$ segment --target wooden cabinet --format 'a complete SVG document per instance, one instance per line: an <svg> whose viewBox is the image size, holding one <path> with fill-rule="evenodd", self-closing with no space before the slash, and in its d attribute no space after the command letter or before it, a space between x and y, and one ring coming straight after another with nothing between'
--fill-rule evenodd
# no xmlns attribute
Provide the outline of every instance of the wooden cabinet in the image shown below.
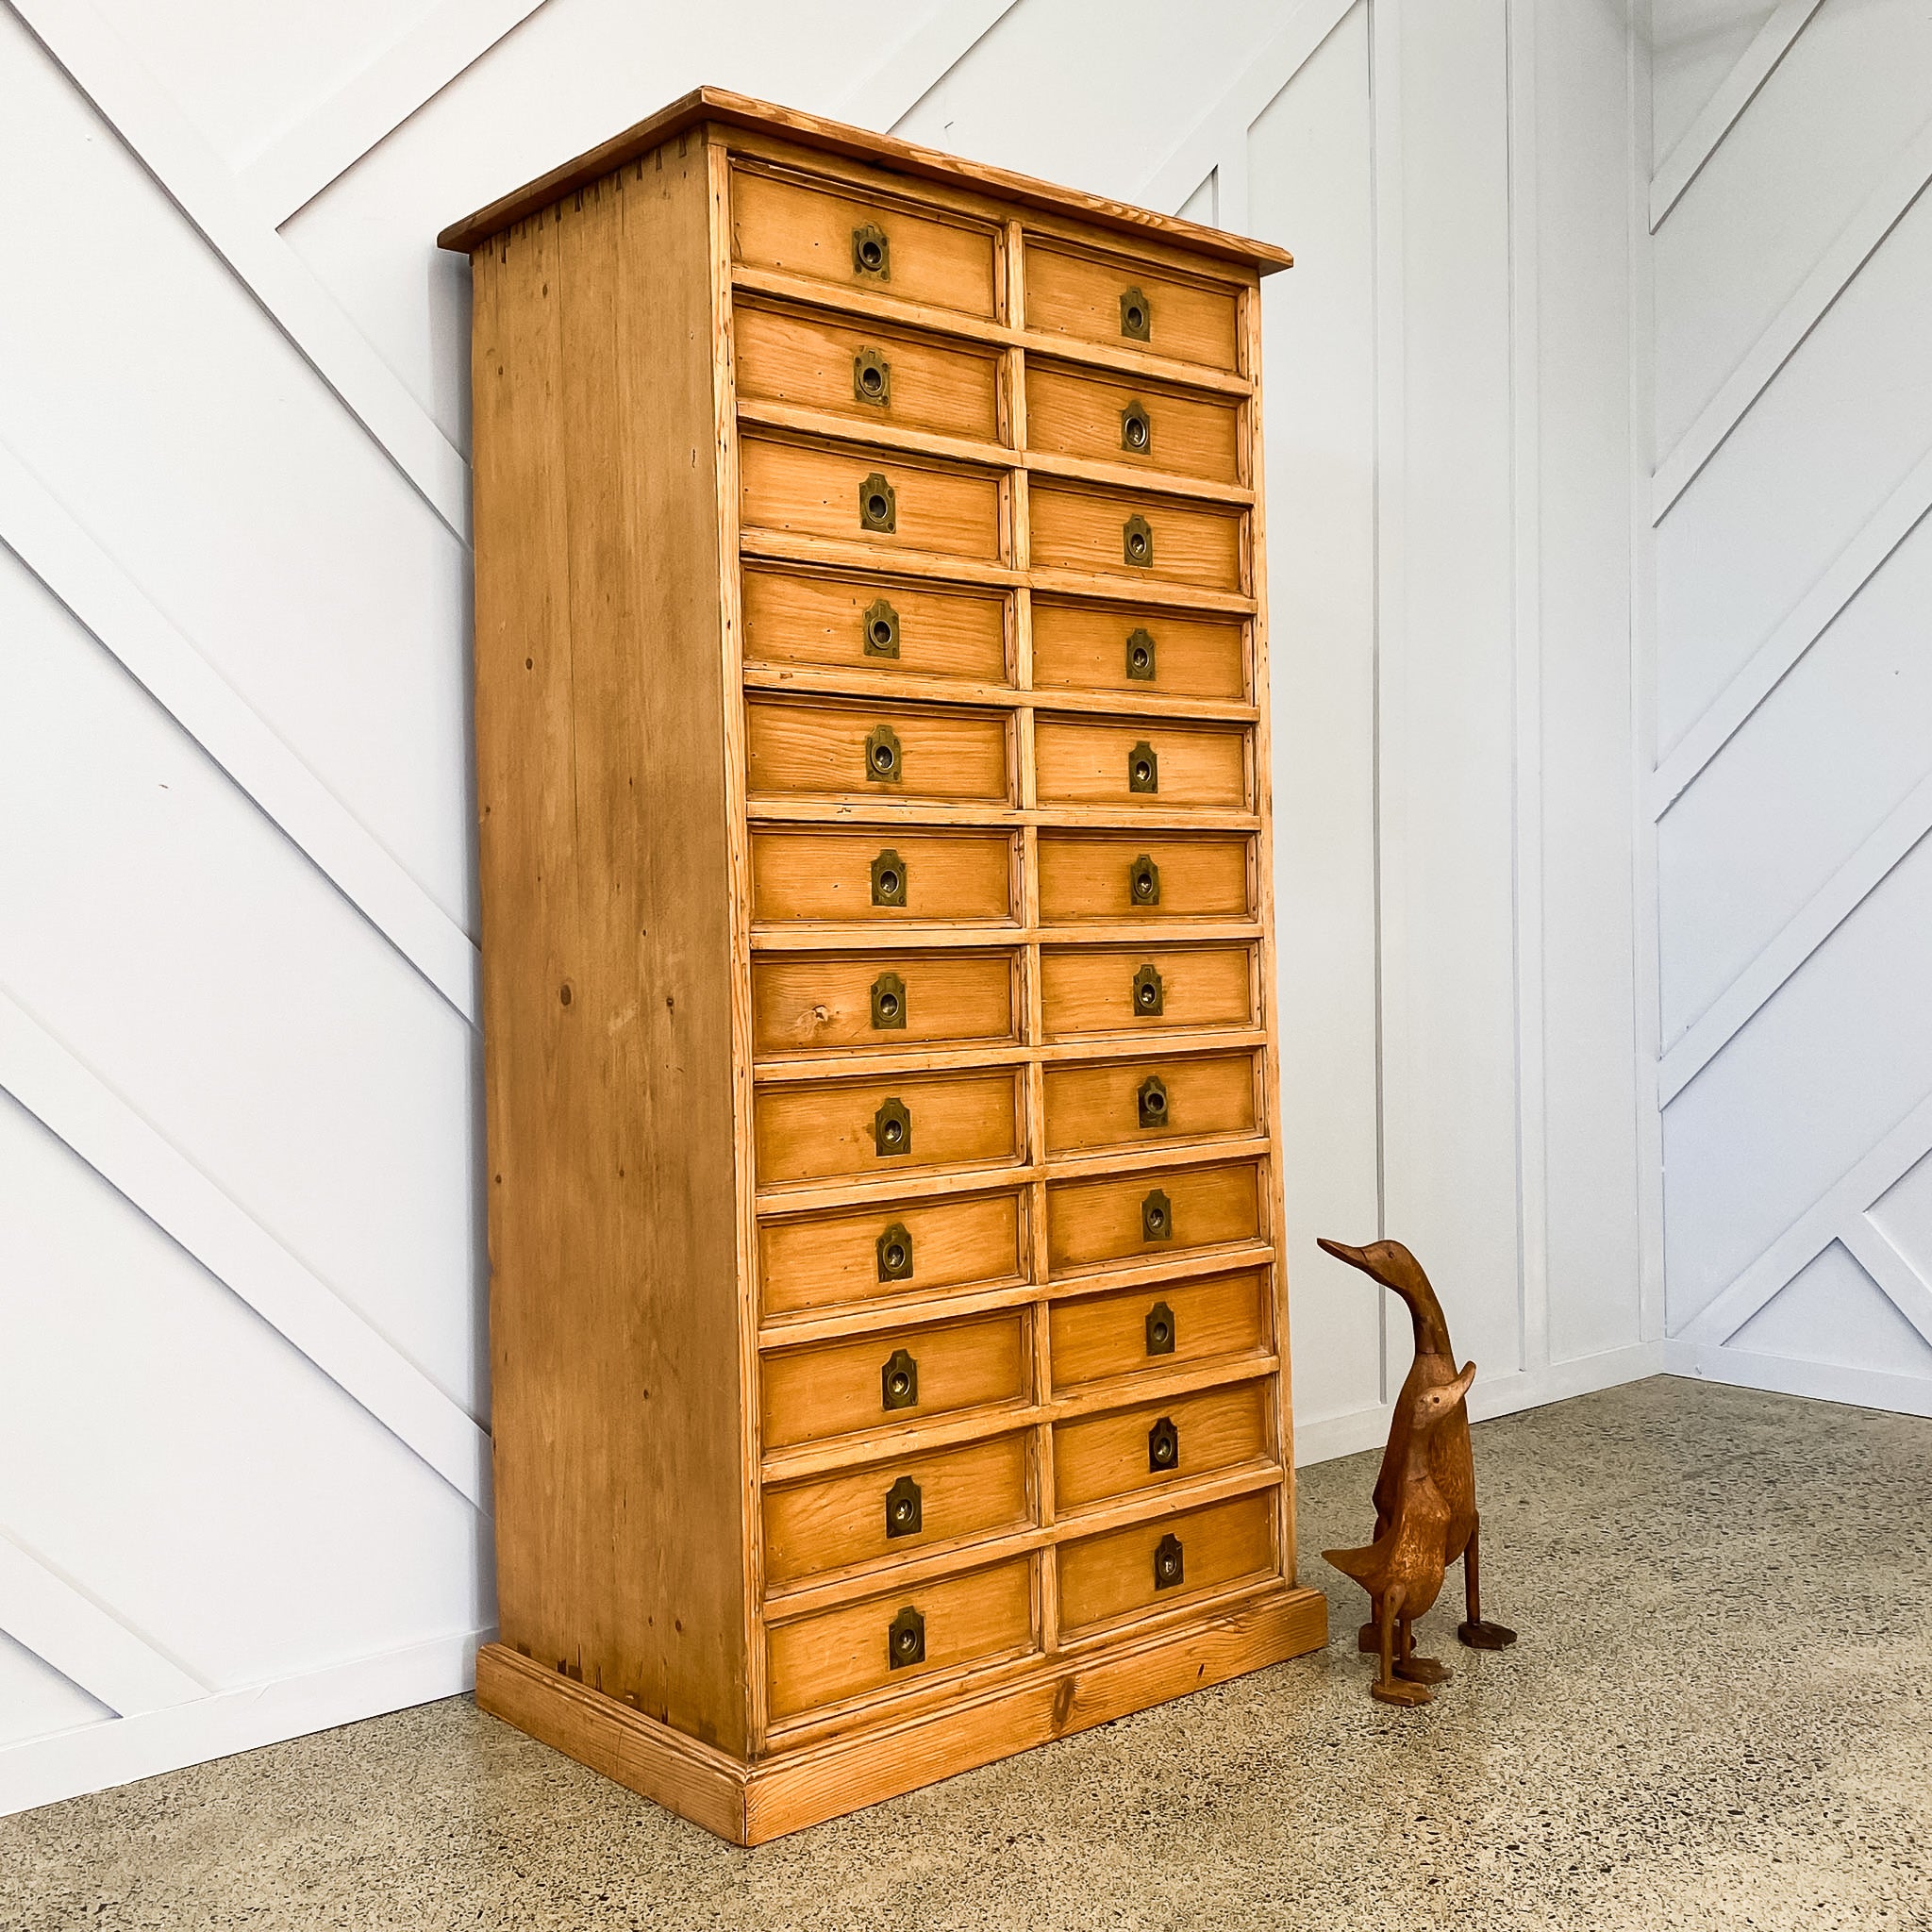
<svg viewBox="0 0 1932 1932"><path fill-rule="evenodd" d="M708 91L460 224L441 239L473 257L477 708L500 1639L478 1658L480 1704L724 1836L754 1842L1323 1642L1322 1597L1295 1584L1277 1125L1258 410L1259 275L1287 262L1279 251Z"/></svg>

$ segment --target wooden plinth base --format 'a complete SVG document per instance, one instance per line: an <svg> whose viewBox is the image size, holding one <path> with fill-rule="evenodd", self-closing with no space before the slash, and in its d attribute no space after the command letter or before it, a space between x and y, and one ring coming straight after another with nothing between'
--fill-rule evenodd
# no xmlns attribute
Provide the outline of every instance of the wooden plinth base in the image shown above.
<svg viewBox="0 0 1932 1932"><path fill-rule="evenodd" d="M495 1643L477 1654L477 1706L625 1786L736 1843L755 1845L1037 1745L1322 1646L1326 1641L1325 1601L1316 1590L1291 1589L1248 1602L1212 1620L1041 1669L1021 1681L872 1731L810 1745L748 1766Z"/></svg>

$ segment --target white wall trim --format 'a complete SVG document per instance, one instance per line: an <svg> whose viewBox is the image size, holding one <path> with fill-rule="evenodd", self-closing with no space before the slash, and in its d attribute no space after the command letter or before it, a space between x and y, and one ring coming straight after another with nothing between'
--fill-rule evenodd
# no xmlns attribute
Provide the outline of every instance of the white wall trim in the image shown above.
<svg viewBox="0 0 1932 1932"><path fill-rule="evenodd" d="M1932 1346L1932 1289L1886 1233L1872 1220L1869 1210L1847 1223L1837 1237L1888 1299L1928 1344Z"/></svg>
<svg viewBox="0 0 1932 1932"><path fill-rule="evenodd" d="M419 884L225 679L8 449L0 441L0 540L342 893L473 1026L480 1024L479 961L476 946Z"/></svg>
<svg viewBox="0 0 1932 1932"><path fill-rule="evenodd" d="M486 1628L426 1641L268 1683L206 1696L187 1704L92 1724L0 1748L0 1815L13 1813L401 1708L460 1694L474 1686L475 1651L496 1634Z"/></svg>
<svg viewBox="0 0 1932 1932"><path fill-rule="evenodd" d="M1925 1097L1874 1145L1856 1164L1830 1186L1729 1284L1678 1329L1675 1339L1689 1344L1718 1346L1728 1341L1807 1266L1869 1209L1932 1148L1932 1096Z"/></svg>
<svg viewBox="0 0 1932 1932"><path fill-rule="evenodd" d="M136 1715L170 1707L204 1696L209 1687L34 1553L0 1530L0 1629L116 1714Z"/></svg>
<svg viewBox="0 0 1932 1932"><path fill-rule="evenodd" d="M1665 1373L1765 1391L1867 1408L1932 1418L1932 1379L1803 1360L1676 1340L1663 1343Z"/></svg>
<svg viewBox="0 0 1932 1932"><path fill-rule="evenodd" d="M1932 829L1932 774L1928 774L1881 823L1662 1057L1659 1095L1666 1106L1677 1096Z"/></svg>
<svg viewBox="0 0 1932 1932"><path fill-rule="evenodd" d="M543 5L545 0L443 0L319 107L275 137L240 171L239 183L271 227L280 227Z"/></svg>
<svg viewBox="0 0 1932 1932"><path fill-rule="evenodd" d="M1017 4L1019 0L941 0L939 7L909 32L884 59L838 97L828 111L833 116L891 132L927 96Z"/></svg>
<svg viewBox="0 0 1932 1932"><path fill-rule="evenodd" d="M1782 0L1656 173L1649 194L1649 230L1655 233L1759 92L1819 8L1823 0Z"/></svg>
<svg viewBox="0 0 1932 1932"><path fill-rule="evenodd" d="M476 1508L490 1509L491 1444L489 1436L460 1407L5 993L0 993L0 1085L206 1269L266 1321Z"/></svg>
<svg viewBox="0 0 1932 1932"><path fill-rule="evenodd" d="M87 0L7 0L30 31L348 410L453 532L467 542L469 519L468 466L427 413L295 253L262 219L219 157Z"/></svg>
<svg viewBox="0 0 1932 1932"><path fill-rule="evenodd" d="M1932 124L1928 124L1905 150L1659 465L1654 482L1652 521L1659 523L1907 211L1932 177Z"/></svg>

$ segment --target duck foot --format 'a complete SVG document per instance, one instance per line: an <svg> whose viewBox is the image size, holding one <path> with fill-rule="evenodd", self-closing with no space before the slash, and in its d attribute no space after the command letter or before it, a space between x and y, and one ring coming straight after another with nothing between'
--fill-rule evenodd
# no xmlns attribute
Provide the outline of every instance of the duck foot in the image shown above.
<svg viewBox="0 0 1932 1932"><path fill-rule="evenodd" d="M1504 1625L1485 1621L1481 1622L1464 1622L1457 1626L1457 1637L1465 1646L1482 1650L1497 1651L1517 1641L1517 1632Z"/></svg>
<svg viewBox="0 0 1932 1932"><path fill-rule="evenodd" d="M1374 1681L1370 1688L1372 1697L1377 1701L1408 1707L1424 1705L1432 1701L1433 1692L1422 1683L1398 1678L1390 1682Z"/></svg>
<svg viewBox="0 0 1932 1932"><path fill-rule="evenodd" d="M1421 1685L1437 1685L1450 1681L1454 1673L1435 1658L1417 1656L1412 1657L1393 1663L1393 1673L1397 1677Z"/></svg>

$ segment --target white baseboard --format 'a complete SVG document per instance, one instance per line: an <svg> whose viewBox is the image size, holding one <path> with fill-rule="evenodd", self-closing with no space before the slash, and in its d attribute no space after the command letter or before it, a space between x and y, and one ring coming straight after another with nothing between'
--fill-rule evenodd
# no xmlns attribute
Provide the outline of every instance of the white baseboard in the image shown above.
<svg viewBox="0 0 1932 1932"><path fill-rule="evenodd" d="M106 1719L75 1729L0 1748L0 1816L26 1809L460 1692L474 1687L475 1650L496 1633L484 1629L434 1641L273 1683L225 1692L132 1717Z"/></svg>
<svg viewBox="0 0 1932 1932"><path fill-rule="evenodd" d="M1669 1340L1663 1343L1665 1372L1771 1392L1932 1418L1932 1377L1838 1366L1749 1352L1726 1346Z"/></svg>
<svg viewBox="0 0 1932 1932"><path fill-rule="evenodd" d="M1472 1420L1478 1422L1651 1376L1664 1371L1663 1343L1648 1341L1576 1359L1477 1381L1468 1399ZM1383 1446L1387 1437L1391 1413L1389 1406L1381 1405L1307 1423L1297 1421L1294 1432L1296 1465L1304 1466Z"/></svg>

